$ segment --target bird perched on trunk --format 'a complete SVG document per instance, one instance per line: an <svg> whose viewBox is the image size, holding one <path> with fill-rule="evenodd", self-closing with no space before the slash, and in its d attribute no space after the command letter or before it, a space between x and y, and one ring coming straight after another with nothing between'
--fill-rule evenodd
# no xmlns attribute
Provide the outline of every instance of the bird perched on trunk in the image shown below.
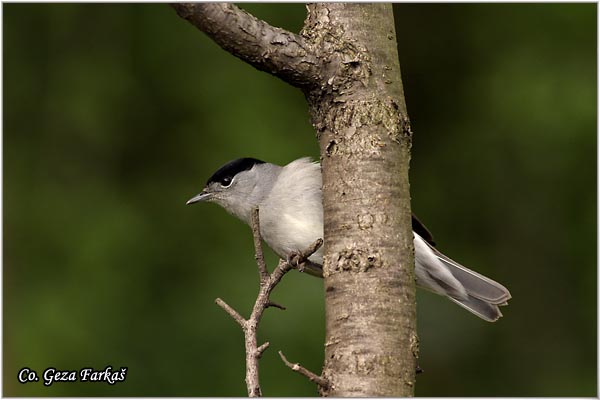
<svg viewBox="0 0 600 400"><path fill-rule="evenodd" d="M264 240L278 255L284 259L307 248L316 240L324 237L322 195L322 179L320 165L307 158L298 159L283 167L251 158L241 158L232 161L219 168L208 180L203 190L186 203L191 204L204 201L217 203L230 213L250 226L252 209L259 206L260 232ZM416 285L448 298L486 321L495 321L502 316L498 306L506 305L511 296L508 290L502 285L457 263L437 250L431 234L413 214L412 225L414 240ZM322 248L309 257L306 272L322 277L323 252Z"/></svg>

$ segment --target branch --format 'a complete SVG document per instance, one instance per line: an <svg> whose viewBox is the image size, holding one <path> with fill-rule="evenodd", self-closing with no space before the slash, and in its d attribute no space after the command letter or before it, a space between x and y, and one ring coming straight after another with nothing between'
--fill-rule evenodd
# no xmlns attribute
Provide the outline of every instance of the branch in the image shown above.
<svg viewBox="0 0 600 400"><path fill-rule="evenodd" d="M286 307L283 306L274 302L270 301L269 302L267 305L267 307L272 307L277 308L282 310L286 310Z"/></svg>
<svg viewBox="0 0 600 400"><path fill-rule="evenodd" d="M320 76L321 64L303 37L280 28L274 27L230 3L175 3L171 6L176 10L177 14L208 35L220 46L227 51L258 69L274 75L294 86L302 88L313 87L321 81Z"/></svg>
<svg viewBox="0 0 600 400"><path fill-rule="evenodd" d="M216 303L228 313L242 328L245 339L246 361L246 383L249 397L256 397L262 396L259 380L259 368L258 363L263 353L270 346L268 341L258 347L257 340L257 329L263 313L269 307L285 308L271 301L270 294L286 273L295 267L292 263L282 260L271 274L268 273L262 249L262 239L260 233L259 211L256 207L252 212L251 226L253 234L255 249L255 255L260 277L259 291L250 317L246 320L235 310L220 298L216 298ZM302 263L316 251L323 243L323 239L319 239L306 250L296 255L295 261Z"/></svg>
<svg viewBox="0 0 600 400"><path fill-rule="evenodd" d="M308 378L310 381L315 383L323 388L328 388L330 384L328 380L314 373L303 367L298 363L292 364L294 363L289 362L281 351L278 351L279 354L282 360L285 364L287 366L294 371Z"/></svg>
<svg viewBox="0 0 600 400"><path fill-rule="evenodd" d="M218 305L225 311L243 328L245 327L246 321L238 312L226 303L226 302L219 298L217 298L214 302Z"/></svg>
<svg viewBox="0 0 600 400"><path fill-rule="evenodd" d="M323 244L323 239L318 239L313 243L305 250L301 252L294 252L290 254L287 261L292 267L297 268L300 272L304 272L305 268L311 268L312 263L308 259L311 255L315 253Z"/></svg>
<svg viewBox="0 0 600 400"><path fill-rule="evenodd" d="M261 283L267 280L269 275L264 258L262 247L260 230L259 215L259 210L257 206L252 210L251 223L251 227L253 235L255 252L255 259L257 263L259 272L260 279Z"/></svg>

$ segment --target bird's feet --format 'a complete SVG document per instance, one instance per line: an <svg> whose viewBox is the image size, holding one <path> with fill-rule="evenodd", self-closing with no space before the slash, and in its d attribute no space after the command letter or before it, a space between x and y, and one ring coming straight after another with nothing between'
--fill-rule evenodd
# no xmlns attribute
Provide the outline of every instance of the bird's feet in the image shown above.
<svg viewBox="0 0 600 400"><path fill-rule="evenodd" d="M286 260L289 265L301 272L304 272L304 261L302 253L297 251L291 251L287 256L287 260Z"/></svg>

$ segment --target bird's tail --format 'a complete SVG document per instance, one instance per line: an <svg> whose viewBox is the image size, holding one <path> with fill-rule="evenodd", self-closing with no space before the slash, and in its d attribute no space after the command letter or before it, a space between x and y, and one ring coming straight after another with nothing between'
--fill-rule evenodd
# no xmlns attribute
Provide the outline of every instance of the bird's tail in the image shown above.
<svg viewBox="0 0 600 400"><path fill-rule="evenodd" d="M497 282L465 267L444 255L432 247L432 249L440 261L446 266L449 271L462 285L466 292L467 296L447 296L453 301L464 308L483 319L492 322L498 320L502 315L499 306L507 305L507 301L511 298L511 294L504 286Z"/></svg>
<svg viewBox="0 0 600 400"><path fill-rule="evenodd" d="M490 322L494 322L503 316L497 304L493 304L488 302L469 295L467 299L457 299L449 296L448 298L467 310L481 318L485 320Z"/></svg>

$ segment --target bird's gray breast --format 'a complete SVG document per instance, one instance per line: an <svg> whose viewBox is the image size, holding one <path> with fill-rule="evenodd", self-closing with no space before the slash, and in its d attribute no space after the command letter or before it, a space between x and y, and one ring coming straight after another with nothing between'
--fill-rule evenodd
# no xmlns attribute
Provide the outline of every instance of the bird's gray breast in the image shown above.
<svg viewBox="0 0 600 400"><path fill-rule="evenodd" d="M284 167L268 196L263 199L260 206L261 233L265 241L280 257L285 258L292 252L304 251L316 240L323 237L323 216L321 190L321 176L320 167L306 159L299 159ZM309 259L315 263L322 264L322 248Z"/></svg>
<svg viewBox="0 0 600 400"><path fill-rule="evenodd" d="M285 258L292 252L296 252L305 250L316 240L323 237L323 231L322 210L320 206L316 211L314 207L308 209L297 202L287 202L283 207L281 202L274 201L265 203L260 208L261 234L265 241L280 257ZM321 249L310 258L315 263L322 264L322 249Z"/></svg>

